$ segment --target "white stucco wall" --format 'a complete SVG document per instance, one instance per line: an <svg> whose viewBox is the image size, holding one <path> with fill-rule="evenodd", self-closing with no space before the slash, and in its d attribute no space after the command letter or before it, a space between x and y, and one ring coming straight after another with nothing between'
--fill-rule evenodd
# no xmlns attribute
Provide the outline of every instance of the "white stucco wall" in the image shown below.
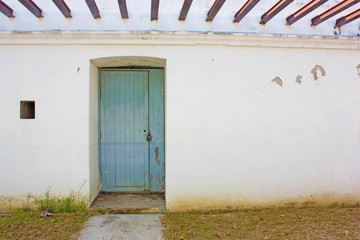
<svg viewBox="0 0 360 240"><path fill-rule="evenodd" d="M0 69L1 75L0 100L0 196L9 196L44 192L50 185L55 193L65 193L76 188L84 180L88 180L84 191L89 191L91 182L92 194L96 194L97 173L89 170L96 165L96 99L96 89L90 83L90 74L95 75L96 67L90 64L91 59L114 56L146 56L166 59L166 196L167 206L170 210L239 207L279 204L302 204L310 202L325 204L360 201L360 96L359 53L357 40L344 39L283 38L254 36L209 36L205 39L201 34L183 35L183 39L163 40L168 38L168 34L136 34L124 39L119 36L108 37L101 35L80 39L79 34L62 35L45 34L2 34L0 38ZM19 115L19 100L36 100L36 120L20 120ZM320 65L327 73L315 81L311 72L315 65ZM270 81L278 76L282 81L282 86ZM302 75L301 84L295 82L298 75Z"/></svg>

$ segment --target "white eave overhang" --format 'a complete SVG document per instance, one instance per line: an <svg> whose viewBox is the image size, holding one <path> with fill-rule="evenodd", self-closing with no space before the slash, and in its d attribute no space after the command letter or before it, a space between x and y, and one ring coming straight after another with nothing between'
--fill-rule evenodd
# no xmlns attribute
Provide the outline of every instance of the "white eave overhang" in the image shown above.
<svg viewBox="0 0 360 240"><path fill-rule="evenodd" d="M220 45L233 46L256 47L304 48L329 49L345 49L360 50L360 43L359 39L346 37L329 37L307 36L283 35L259 34L240 34L236 33L230 34L199 33L159 32L126 32L122 33L116 32L47 32L25 33L18 33L2 32L0 35L0 45L80 45L171 45Z"/></svg>

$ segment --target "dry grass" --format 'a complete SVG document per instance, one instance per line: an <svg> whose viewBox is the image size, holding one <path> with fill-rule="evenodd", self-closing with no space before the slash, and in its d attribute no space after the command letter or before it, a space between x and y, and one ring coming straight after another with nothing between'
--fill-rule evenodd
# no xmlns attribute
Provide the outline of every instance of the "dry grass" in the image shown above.
<svg viewBox="0 0 360 240"><path fill-rule="evenodd" d="M82 225L93 213L89 212L77 213L54 213L52 217L40 218L40 211L28 210L21 209L12 214L0 215L0 239L71 239L76 239L78 233Z"/></svg>
<svg viewBox="0 0 360 240"><path fill-rule="evenodd" d="M360 239L360 207L328 207L324 208L316 207L307 207L305 208L283 208L244 210L229 212L219 212L201 213L197 212L187 213L167 213L162 221L166 229L166 234L168 239Z"/></svg>

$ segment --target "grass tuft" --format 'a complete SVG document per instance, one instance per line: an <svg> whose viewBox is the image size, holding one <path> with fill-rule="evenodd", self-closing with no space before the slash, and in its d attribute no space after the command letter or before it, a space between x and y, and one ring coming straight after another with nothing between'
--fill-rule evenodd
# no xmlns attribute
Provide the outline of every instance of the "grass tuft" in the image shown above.
<svg viewBox="0 0 360 240"><path fill-rule="evenodd" d="M18 209L14 212L9 214L0 214L0 239L76 239L83 224L89 217L100 213L88 209L89 201L89 197L82 194L82 189L85 183L85 181L80 185L76 191L72 191L66 195L59 195L51 193L50 188L44 193L40 195L35 195L27 194L23 207ZM47 217L41 217L41 211L49 208L51 209L52 215Z"/></svg>
<svg viewBox="0 0 360 240"><path fill-rule="evenodd" d="M79 187L77 191L72 191L66 195L62 195L52 194L50 191L50 186L44 194L36 196L31 196L29 193L29 197L33 199L36 207L38 210L42 211L49 208L54 212L61 213L65 213L86 212L89 204L89 198L81 194L81 190L85 183L84 181Z"/></svg>

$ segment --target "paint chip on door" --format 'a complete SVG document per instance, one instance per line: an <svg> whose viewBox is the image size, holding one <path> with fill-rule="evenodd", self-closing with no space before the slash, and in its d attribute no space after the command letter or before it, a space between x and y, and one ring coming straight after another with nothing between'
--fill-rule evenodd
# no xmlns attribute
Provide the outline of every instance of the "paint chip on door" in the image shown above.
<svg viewBox="0 0 360 240"><path fill-rule="evenodd" d="M155 157L157 165L160 165L161 161L160 163L159 151L159 147L155 147Z"/></svg>

